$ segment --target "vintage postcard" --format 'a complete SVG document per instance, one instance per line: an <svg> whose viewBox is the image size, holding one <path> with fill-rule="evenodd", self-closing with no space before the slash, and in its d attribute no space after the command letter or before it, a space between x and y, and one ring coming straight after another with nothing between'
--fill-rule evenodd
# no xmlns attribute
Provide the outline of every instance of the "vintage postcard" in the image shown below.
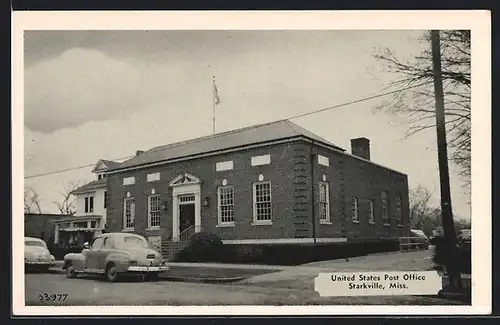
<svg viewBox="0 0 500 325"><path fill-rule="evenodd" d="M15 315L191 315L486 314L491 308L490 205L490 15L487 11L228 12L13 12L13 242L13 311Z"/></svg>

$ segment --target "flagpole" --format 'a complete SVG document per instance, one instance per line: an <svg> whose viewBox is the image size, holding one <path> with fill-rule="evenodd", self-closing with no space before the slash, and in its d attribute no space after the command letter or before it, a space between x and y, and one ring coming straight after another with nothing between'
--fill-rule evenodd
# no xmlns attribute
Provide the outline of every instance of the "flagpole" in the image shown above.
<svg viewBox="0 0 500 325"><path fill-rule="evenodd" d="M213 99L213 134L215 134L215 112L216 100L215 95L216 97L215 90L215 76L213 76L213 83L212 87Z"/></svg>

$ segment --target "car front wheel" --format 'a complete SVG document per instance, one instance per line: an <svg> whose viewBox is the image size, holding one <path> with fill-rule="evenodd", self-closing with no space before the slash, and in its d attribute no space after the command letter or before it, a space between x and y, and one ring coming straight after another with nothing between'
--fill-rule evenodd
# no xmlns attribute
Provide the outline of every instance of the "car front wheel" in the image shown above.
<svg viewBox="0 0 500 325"><path fill-rule="evenodd" d="M111 263L107 266L106 271L106 276L109 282L116 282L118 278L118 272L115 265L112 263Z"/></svg>
<svg viewBox="0 0 500 325"><path fill-rule="evenodd" d="M69 278L74 278L76 275L74 267L72 264L68 264L66 268L66 277Z"/></svg>

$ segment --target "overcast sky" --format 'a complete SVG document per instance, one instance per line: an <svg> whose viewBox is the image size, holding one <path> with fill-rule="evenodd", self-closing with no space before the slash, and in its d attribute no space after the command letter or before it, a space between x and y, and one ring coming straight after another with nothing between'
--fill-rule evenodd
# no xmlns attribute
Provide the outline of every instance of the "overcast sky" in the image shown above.
<svg viewBox="0 0 500 325"><path fill-rule="evenodd" d="M372 56L376 48L389 47L402 59L416 54L425 46L417 39L422 32L411 31L201 31L31 31L25 34L25 176L96 163L99 158L114 160L155 146L207 135L212 132L212 75L216 76L221 104L216 108L217 132L268 122L377 94L394 76L385 72ZM292 121L348 150L351 138L366 137L371 140L371 155L373 161L408 174L411 188L420 184L435 191L436 204L440 193L435 134L433 129L404 140L407 124L386 113L374 113L374 108L383 98L345 106ZM43 212L58 212L53 202L61 198L59 192L68 181L89 181L95 178L89 167L48 176L26 179L26 185L31 186L40 194ZM455 215L470 218L469 193L462 188L454 166L451 166L452 203Z"/></svg>

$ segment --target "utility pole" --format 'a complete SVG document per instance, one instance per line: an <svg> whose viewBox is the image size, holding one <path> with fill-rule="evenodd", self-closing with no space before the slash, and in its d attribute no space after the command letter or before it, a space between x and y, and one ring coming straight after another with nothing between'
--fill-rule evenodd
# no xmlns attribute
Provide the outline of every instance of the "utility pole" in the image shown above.
<svg viewBox="0 0 500 325"><path fill-rule="evenodd" d="M448 257L446 267L449 278L449 286L443 290L450 293L459 293L461 290L461 284L460 269L458 268L456 240L456 236L453 217L451 201L449 172L448 161L446 133L446 126L444 104L444 98L441 65L440 37L439 30L431 30L431 37L432 56L433 70L436 111L436 124L440 181L441 206L442 224L444 232L444 237L445 251Z"/></svg>

